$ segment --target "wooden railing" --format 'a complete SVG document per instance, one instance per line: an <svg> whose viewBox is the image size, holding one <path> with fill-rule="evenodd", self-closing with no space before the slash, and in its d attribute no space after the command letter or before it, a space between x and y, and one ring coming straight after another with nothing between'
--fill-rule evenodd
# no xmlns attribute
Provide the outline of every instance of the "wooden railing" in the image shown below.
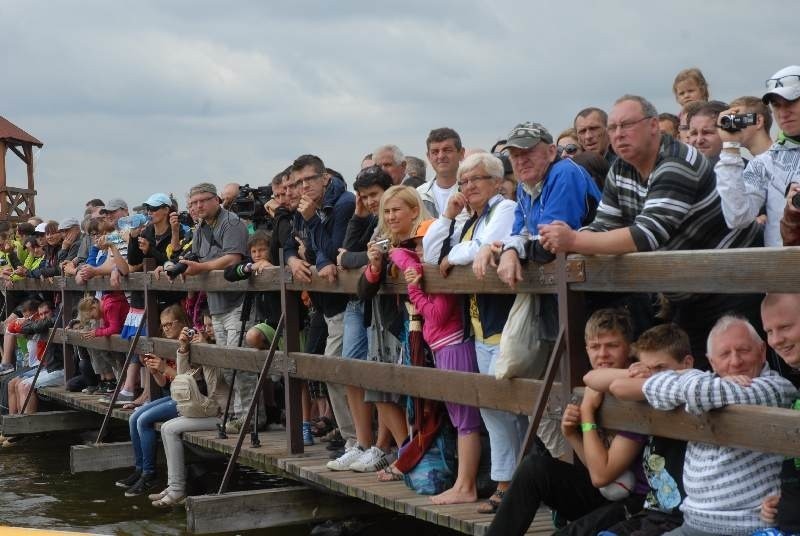
<svg viewBox="0 0 800 536"><path fill-rule="evenodd" d="M800 248L751 249L639 253L620 256L562 257L545 266L531 264L524 269L524 280L514 291L499 281L494 274L479 282L468 268L457 267L448 278L442 278L435 267L426 267L424 285L427 292L470 294L477 292L503 294L521 292L558 294L560 323L566 334L558 391L564 397L577 384L587 365L584 352L582 292L661 292L729 293L800 292L800 278L796 273L800 264ZM285 331L287 351L277 353L271 370L286 377L287 407L287 427L291 452L301 451L298 381L318 380L533 415L537 399L544 386L541 380L520 379L498 380L490 376L327 357L298 352L298 326L288 323ZM800 414L789 410L763 407L733 406L697 417L680 410L661 413L642 403L620 402L609 396L601 408L600 421L610 428L800 456ZM145 291L148 302L154 304L154 292L167 290L244 291L280 291L287 295L304 290L354 294L358 272L342 272L335 284L315 276L310 284L295 283L287 271L274 267L246 281L227 283L219 271L172 282L148 273L133 274L123 280L120 289ZM191 360L198 364L251 371L259 371L265 360L265 351L193 344ZM110 289L108 278L93 279L83 286L68 278L57 277L50 281L27 280L15 283L6 293L12 303L19 290L61 291L65 305L70 309L81 292ZM54 340L65 345L65 358L73 345L126 351L129 343L116 337L84 340L76 332L61 329ZM175 342L155 337L141 337L137 350L168 355L176 350ZM389 279L380 292L403 293L406 287L401 280ZM150 307L150 334L157 331L157 311ZM284 309L291 306L296 300L284 299ZM68 367L67 378L75 373Z"/></svg>

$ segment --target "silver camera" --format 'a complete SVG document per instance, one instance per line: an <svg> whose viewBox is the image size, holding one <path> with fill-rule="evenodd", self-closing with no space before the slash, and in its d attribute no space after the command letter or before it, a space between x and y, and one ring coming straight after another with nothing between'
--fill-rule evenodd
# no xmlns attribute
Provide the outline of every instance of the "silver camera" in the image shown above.
<svg viewBox="0 0 800 536"><path fill-rule="evenodd" d="M375 241L375 246L380 249L383 253L387 253L389 251L390 245L390 240L388 239L383 239L376 242Z"/></svg>

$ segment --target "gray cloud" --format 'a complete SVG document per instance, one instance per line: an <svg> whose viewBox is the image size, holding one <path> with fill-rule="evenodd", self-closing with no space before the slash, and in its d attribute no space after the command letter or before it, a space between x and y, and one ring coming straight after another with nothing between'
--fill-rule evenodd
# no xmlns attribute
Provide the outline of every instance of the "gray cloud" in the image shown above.
<svg viewBox="0 0 800 536"><path fill-rule="evenodd" d="M761 92L762 80L784 65L797 62L793 23L797 10L779 2L730 1L647 3L629 1L548 3L534 2L414 1L382 6L364 2L237 2L157 1L121 2L57 0L0 4L0 34L5 47L2 114L46 143L38 155L37 210L44 216L58 218L79 213L86 198L121 196L136 204L155 191L172 191L181 197L191 184L207 179L221 184L230 180L262 184L299 154L314 151L347 176L354 176L362 155L380 143L396 143L408 154L424 155L424 139L431 128L447 125L458 129L468 146L489 146L519 120L536 119L556 132L569 125L576 110L588 105L610 106L616 97L627 92L647 95L661 111L677 111L670 87L678 69L698 65L709 79L713 97L724 99ZM24 183L13 163L11 185Z"/></svg>

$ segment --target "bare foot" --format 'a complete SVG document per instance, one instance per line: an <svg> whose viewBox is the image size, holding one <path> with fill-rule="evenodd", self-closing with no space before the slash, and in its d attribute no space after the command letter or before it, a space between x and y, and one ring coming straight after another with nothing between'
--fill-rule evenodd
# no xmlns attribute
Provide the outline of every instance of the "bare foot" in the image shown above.
<svg viewBox="0 0 800 536"><path fill-rule="evenodd" d="M430 501L434 504L440 505L453 504L471 503L477 501L477 493L475 489L467 490L458 489L454 487L438 495L430 497Z"/></svg>

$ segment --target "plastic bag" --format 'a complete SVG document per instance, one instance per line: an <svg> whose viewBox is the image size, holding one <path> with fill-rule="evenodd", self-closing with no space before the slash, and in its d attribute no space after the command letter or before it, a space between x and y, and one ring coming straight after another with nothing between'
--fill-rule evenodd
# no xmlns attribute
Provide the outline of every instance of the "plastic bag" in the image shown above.
<svg viewBox="0 0 800 536"><path fill-rule="evenodd" d="M500 379L508 379L518 377L540 379L543 375L553 346L553 342L544 338L542 332L541 300L540 296L526 293L522 293L517 295L509 313L508 319L503 329L498 357L495 366L495 378Z"/></svg>

